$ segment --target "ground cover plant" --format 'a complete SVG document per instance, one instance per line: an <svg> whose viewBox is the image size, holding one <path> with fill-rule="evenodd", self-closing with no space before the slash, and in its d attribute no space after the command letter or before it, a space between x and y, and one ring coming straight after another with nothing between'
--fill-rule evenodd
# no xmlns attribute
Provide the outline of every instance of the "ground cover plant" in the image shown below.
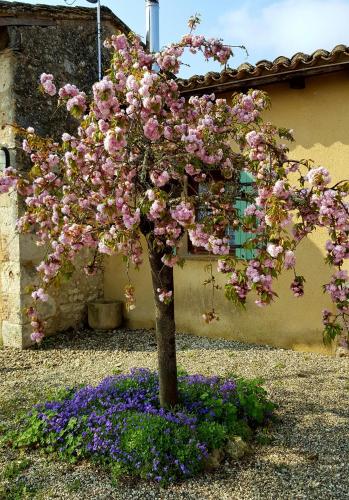
<svg viewBox="0 0 349 500"><path fill-rule="evenodd" d="M63 390L52 400L36 405L26 418L20 430L8 435L14 446L39 446L47 452L72 462L87 459L109 466L115 479L123 475L133 475L163 483L171 482L192 476L204 469L211 451L222 448L232 436L240 436L245 440L250 439L256 428L264 426L271 418L275 406L268 399L258 380L246 380L238 378L182 374L178 377L179 395L179 404L171 409L161 408L159 398L159 379L157 373L146 369L134 369L128 374L122 374L105 378L98 386L88 386Z"/></svg>

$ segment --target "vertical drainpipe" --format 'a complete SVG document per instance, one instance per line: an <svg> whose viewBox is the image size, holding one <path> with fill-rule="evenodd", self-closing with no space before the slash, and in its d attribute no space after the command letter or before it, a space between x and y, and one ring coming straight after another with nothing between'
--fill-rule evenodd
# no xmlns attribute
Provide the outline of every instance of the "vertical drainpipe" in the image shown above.
<svg viewBox="0 0 349 500"><path fill-rule="evenodd" d="M151 53L158 52L160 48L159 33L159 0L146 0L146 44L148 49Z"/></svg>
<svg viewBox="0 0 349 500"><path fill-rule="evenodd" d="M97 7L97 40L98 48L97 46L98 52L98 76L99 82L102 78L102 65L101 44L101 9L100 0L98 0Z"/></svg>
<svg viewBox="0 0 349 500"><path fill-rule="evenodd" d="M101 44L101 6L100 1L102 0L88 0L86 1L93 4L97 4L97 8L96 6L97 12L97 50L98 56L97 54L98 60L98 80L100 81L102 78L102 65Z"/></svg>

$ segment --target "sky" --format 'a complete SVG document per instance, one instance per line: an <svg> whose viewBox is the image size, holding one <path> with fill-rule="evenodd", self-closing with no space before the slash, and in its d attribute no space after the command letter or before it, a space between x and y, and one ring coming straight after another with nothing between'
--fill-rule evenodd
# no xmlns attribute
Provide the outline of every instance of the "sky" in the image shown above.
<svg viewBox="0 0 349 500"><path fill-rule="evenodd" d="M349 45L349 0L160 0L160 41L162 46L178 40L187 30L187 19L198 11L203 19L197 32L209 36L221 38L229 45L245 45L248 51L248 56L240 49L235 49L235 56L230 60L229 67L235 67L244 62L253 64L262 59L273 59L281 55L290 56L299 51L309 53L320 48L331 50L335 45L342 44ZM101 0L102 5L106 5L134 31L144 37L145 31L145 0ZM206 63L199 57L188 56L185 61L191 66L182 68L181 76L188 77L194 74L203 74L209 71L217 71L221 69L218 63ZM26 3L39 3L51 5L65 5L64 0L21 0ZM77 0L73 5L92 6L85 0Z"/></svg>

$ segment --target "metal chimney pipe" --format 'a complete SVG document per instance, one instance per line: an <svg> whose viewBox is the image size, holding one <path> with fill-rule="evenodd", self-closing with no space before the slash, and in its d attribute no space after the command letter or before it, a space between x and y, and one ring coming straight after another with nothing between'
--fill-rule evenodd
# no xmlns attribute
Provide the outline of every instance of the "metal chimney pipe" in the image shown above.
<svg viewBox="0 0 349 500"><path fill-rule="evenodd" d="M146 0L146 43L148 50L152 53L160 51L159 30L159 0Z"/></svg>
<svg viewBox="0 0 349 500"><path fill-rule="evenodd" d="M97 44L98 72L98 80L100 81L102 77L102 65L101 44L101 9L100 0L88 0L86 1L93 4L97 4Z"/></svg>

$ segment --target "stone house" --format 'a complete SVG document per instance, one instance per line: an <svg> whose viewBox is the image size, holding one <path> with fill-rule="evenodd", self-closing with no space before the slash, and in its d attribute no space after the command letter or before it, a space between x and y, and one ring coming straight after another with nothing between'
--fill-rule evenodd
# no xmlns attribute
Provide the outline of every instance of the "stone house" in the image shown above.
<svg viewBox="0 0 349 500"><path fill-rule="evenodd" d="M87 92L97 78L96 27L96 9L76 7L57 7L0 1L0 143L2 164L9 163L17 168L26 168L28 161L22 152L11 123L24 127L32 126L41 134L59 137L63 131L74 128L74 121L62 110L56 110L56 100L50 101L38 92L38 80L42 72L52 73L60 84L71 82ZM30 330L24 310L31 300L26 287L35 280L36 266L41 260L43 251L34 244L34 237L29 235L17 235L15 226L20 208L16 196L0 195L0 338L6 346L24 347L30 343ZM85 315L86 302L102 294L102 275L88 278L81 272L74 275L70 282L62 286L43 307L43 313L47 321L49 331L60 331L79 324ZM116 32L129 32L129 28L107 8L102 7L102 39ZM103 56L105 62L108 56L107 51Z"/></svg>

